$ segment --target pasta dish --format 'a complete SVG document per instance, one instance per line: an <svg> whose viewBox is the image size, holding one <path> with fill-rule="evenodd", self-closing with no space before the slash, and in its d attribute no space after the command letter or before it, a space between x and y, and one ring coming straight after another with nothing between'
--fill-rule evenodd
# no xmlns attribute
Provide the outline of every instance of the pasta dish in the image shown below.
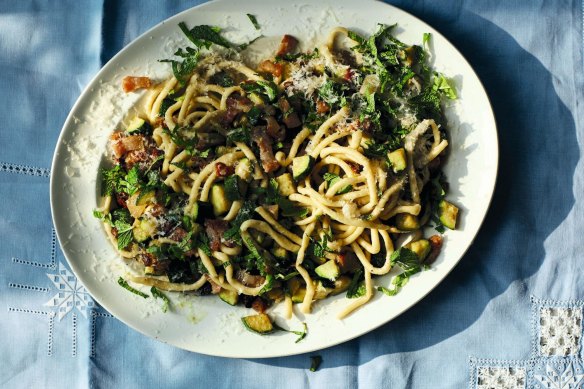
<svg viewBox="0 0 584 389"><path fill-rule="evenodd" d="M111 166L102 170L103 205L95 211L122 257L140 263L144 274L126 277L131 283L151 286L155 297L165 290L218 295L226 304L251 306L261 314L243 318L247 327L262 334L273 330L265 312L275 303L284 304L290 317L295 303L306 314L317 301L346 292L347 304L337 317L343 318L367 302L378 290L390 296L398 292L409 277L431 265L439 254L443 239L438 233L426 238L423 231L431 226L440 232L455 228L458 208L446 199L447 185L441 170L449 146L442 106L445 100L457 97L448 79L428 66L427 35L421 45L407 45L392 36L392 26L382 26L369 38L343 28L335 28L320 47L307 51L298 50L299 43L293 36L284 36L275 55L251 66L244 63L239 52L246 49L224 39L218 28L207 26L188 27L179 23L191 45L177 51L169 61L174 76L160 82L137 76L126 77L122 85L127 92L146 88L146 94L110 138ZM391 282L374 286L375 277L390 273Z"/></svg>

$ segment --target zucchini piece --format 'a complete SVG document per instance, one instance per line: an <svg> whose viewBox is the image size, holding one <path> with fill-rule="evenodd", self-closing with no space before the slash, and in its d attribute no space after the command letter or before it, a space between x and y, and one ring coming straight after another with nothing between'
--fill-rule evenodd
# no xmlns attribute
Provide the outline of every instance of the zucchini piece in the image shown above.
<svg viewBox="0 0 584 389"><path fill-rule="evenodd" d="M287 250L282 247L278 245L274 245L276 246L272 249L273 256L277 258L284 261L287 260L288 256L287 254Z"/></svg>
<svg viewBox="0 0 584 389"><path fill-rule="evenodd" d="M137 242L143 242L152 236L153 236L156 231L156 222L149 218L142 218L138 219L132 231L134 238Z"/></svg>
<svg viewBox="0 0 584 389"><path fill-rule="evenodd" d="M301 303L305 300L304 299L306 292L306 287L302 286L298 288L298 289L295 293L291 295L291 299L293 303Z"/></svg>
<svg viewBox="0 0 584 389"><path fill-rule="evenodd" d="M438 212L440 220L444 226L450 229L455 229L456 227L457 217L459 209L454 205L446 200L442 200L439 204L439 208Z"/></svg>
<svg viewBox="0 0 584 389"><path fill-rule="evenodd" d="M216 157L219 157L226 154L234 151L234 148L225 146L217 146L215 149Z"/></svg>
<svg viewBox="0 0 584 389"><path fill-rule="evenodd" d="M420 228L420 225L417 216L406 213L397 214L395 219L397 228L403 231L410 231L415 230Z"/></svg>
<svg viewBox="0 0 584 389"><path fill-rule="evenodd" d="M151 129L151 125L145 120L139 117L134 117L129 123L125 131L129 134L140 134L138 133L145 134L150 133Z"/></svg>
<svg viewBox="0 0 584 389"><path fill-rule="evenodd" d="M388 154L388 159L395 174L402 171L407 167L406 156L404 148L400 148L394 151L393 151Z"/></svg>
<svg viewBox="0 0 584 389"><path fill-rule="evenodd" d="M213 207L213 212L216 217L220 216L228 212L231 207L231 202L226 195L224 186L221 184L214 184L211 189L211 197L210 201Z"/></svg>
<svg viewBox="0 0 584 389"><path fill-rule="evenodd" d="M295 181L299 181L308 175L314 164L314 158L308 155L293 158L292 163L292 174Z"/></svg>
<svg viewBox="0 0 584 389"><path fill-rule="evenodd" d="M417 241L411 242L404 246L405 248L409 249L417 255L420 261L422 261L427 257L431 250L431 246L428 240L424 239L422 239Z"/></svg>
<svg viewBox="0 0 584 389"><path fill-rule="evenodd" d="M340 275L340 270L335 260L330 260L315 268L315 271L318 276L331 281L335 281Z"/></svg>
<svg viewBox="0 0 584 389"><path fill-rule="evenodd" d="M292 302L297 303L301 303L304 299L306 293L306 289L302 282L297 276L288 280L287 285L288 290L291 296Z"/></svg>
<svg viewBox="0 0 584 389"><path fill-rule="evenodd" d="M155 196L155 192L154 190L150 190L150 191L143 193L141 191L136 200L136 204L137 206L141 206L146 205L150 203L154 203L156 199Z"/></svg>
<svg viewBox="0 0 584 389"><path fill-rule="evenodd" d="M350 277L346 276L343 275L334 281L334 287L332 291L331 290L330 295L336 295L344 292L348 289L352 279Z"/></svg>
<svg viewBox="0 0 584 389"><path fill-rule="evenodd" d="M283 300L284 298L284 293L282 289L283 288L273 288L265 293L264 296L271 300L275 302L279 302Z"/></svg>
<svg viewBox="0 0 584 389"><path fill-rule="evenodd" d="M243 182L239 176L235 174L227 177L224 182L225 193L228 200L231 201L235 201L242 200L245 194L244 186Z"/></svg>
<svg viewBox="0 0 584 389"><path fill-rule="evenodd" d="M248 182L252 179L252 173L253 169L252 168L251 161L246 158L242 158L238 163L235 168L235 175L239 176L243 181Z"/></svg>
<svg viewBox="0 0 584 389"><path fill-rule="evenodd" d="M230 305L234 306L237 305L238 301L238 294L237 292L233 290L222 289L219 293L219 298L223 301Z"/></svg>
<svg viewBox="0 0 584 389"><path fill-rule="evenodd" d="M272 322L270 318L267 314L261 313L259 314L242 317L242 321L244 325L247 329L251 331L262 335L272 333L274 329Z"/></svg>
<svg viewBox="0 0 584 389"><path fill-rule="evenodd" d="M281 196L287 197L296 192L296 186L294 182L290 173L285 173L275 178L275 179L278 184L278 191Z"/></svg>
<svg viewBox="0 0 584 389"><path fill-rule="evenodd" d="M315 284L315 290L314 297L312 297L316 300L320 300L324 299L331 293L332 289L330 288L326 288L319 279Z"/></svg>

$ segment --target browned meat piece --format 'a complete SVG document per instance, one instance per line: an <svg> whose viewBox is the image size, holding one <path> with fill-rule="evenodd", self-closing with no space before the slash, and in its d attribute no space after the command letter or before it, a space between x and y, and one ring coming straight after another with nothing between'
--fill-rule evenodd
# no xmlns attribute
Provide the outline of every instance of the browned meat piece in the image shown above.
<svg viewBox="0 0 584 389"><path fill-rule="evenodd" d="M215 165L215 171L217 176L220 177L226 177L233 174L234 172L234 168L233 166L229 166L224 163L218 161Z"/></svg>
<svg viewBox="0 0 584 389"><path fill-rule="evenodd" d="M266 116L265 119L267 123L266 131L269 136L278 141L282 141L285 137L286 133L285 134L285 129L281 126L273 116Z"/></svg>
<svg viewBox="0 0 584 389"><path fill-rule="evenodd" d="M424 261L424 264L430 265L431 264L435 261L439 254L441 250L443 242L443 238L439 235L433 235L428 239L430 243L431 249L431 250L429 254Z"/></svg>
<svg viewBox="0 0 584 389"><path fill-rule="evenodd" d="M348 251L337 255L336 260L340 267L341 272L344 273L353 272L360 268L361 268L361 264L355 253L350 251Z"/></svg>
<svg viewBox="0 0 584 389"><path fill-rule="evenodd" d="M211 293L214 294L219 294L221 291L221 286L216 283L212 280L208 274L205 274L205 277L211 286Z"/></svg>
<svg viewBox="0 0 584 389"><path fill-rule="evenodd" d="M252 303L252 308L256 311L260 313L264 313L266 311L267 307L267 305L265 301L259 297L257 297Z"/></svg>
<svg viewBox="0 0 584 389"><path fill-rule="evenodd" d="M282 64L278 63L275 63L269 60L264 60L259 64L258 69L259 72L269 73L273 75L275 77L279 77L281 76L283 72L283 68Z"/></svg>
<svg viewBox="0 0 584 389"><path fill-rule="evenodd" d="M122 85L123 91L127 93L132 92L138 89L146 88L150 88L152 85L152 81L147 77L125 76L122 81Z"/></svg>
<svg viewBox="0 0 584 389"><path fill-rule="evenodd" d="M298 127L302 124L300 119L298 115L291 106L288 100L283 96L279 99L279 106L282 113L282 120L287 128L294 128Z"/></svg>
<svg viewBox="0 0 584 389"><path fill-rule="evenodd" d="M318 114L322 114L326 113L330 111L330 106L325 102L321 100L317 100L316 105L316 111Z"/></svg>
<svg viewBox="0 0 584 389"><path fill-rule="evenodd" d="M296 48L299 42L297 39L290 35L284 35L279 47L279 48L276 54L278 56L284 56L284 55L292 53Z"/></svg>
<svg viewBox="0 0 584 389"><path fill-rule="evenodd" d="M260 150L260 159L262 163L263 170L267 173L277 170L280 166L274 156L272 146L272 140L266 132L266 128L263 126L253 127L252 135L252 139L258 146Z"/></svg>
<svg viewBox="0 0 584 389"><path fill-rule="evenodd" d="M237 94L232 94L227 98L226 103L227 109L221 120L222 124L226 126L230 125L238 115L243 112L248 112L253 106L253 102L245 96L241 96Z"/></svg>
<svg viewBox="0 0 584 389"><path fill-rule="evenodd" d="M204 223L206 233L209 238L210 242L210 246L211 250L216 251L220 251L223 235L228 228L228 224L227 221L219 219L207 219Z"/></svg>
<svg viewBox="0 0 584 389"><path fill-rule="evenodd" d="M248 287L257 287L261 285L265 282L265 277L258 275L253 275L249 273L244 270L238 269L235 274L235 278L241 282L243 284Z"/></svg>

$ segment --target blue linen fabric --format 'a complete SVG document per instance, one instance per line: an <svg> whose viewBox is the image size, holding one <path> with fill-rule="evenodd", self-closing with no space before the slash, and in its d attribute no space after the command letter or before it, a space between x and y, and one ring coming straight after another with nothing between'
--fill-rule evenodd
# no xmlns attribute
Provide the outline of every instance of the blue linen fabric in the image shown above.
<svg viewBox="0 0 584 389"><path fill-rule="evenodd" d="M0 1L0 115L6 119L0 127L0 311L0 387L86 387L99 388L192 387L397 388L552 387L563 384L571 388L583 386L582 333L584 226L584 169L580 156L584 141L583 78L583 5L581 0L519 0L492 2L474 0L415 1L398 0L389 2L428 22L456 45L478 73L492 101L498 125L500 152L500 172L492 206L475 243L447 279L412 309L377 330L352 341L308 355L256 360L215 358L179 350L146 337L125 326L92 301L70 271L56 241L49 209L49 166L61 126L80 92L105 62L137 36L164 19L201 1L31 1ZM559 323L569 336L558 340L558 344L571 345L563 350L548 347L557 335L550 323ZM309 372L309 355L322 355L323 362L318 372Z"/></svg>

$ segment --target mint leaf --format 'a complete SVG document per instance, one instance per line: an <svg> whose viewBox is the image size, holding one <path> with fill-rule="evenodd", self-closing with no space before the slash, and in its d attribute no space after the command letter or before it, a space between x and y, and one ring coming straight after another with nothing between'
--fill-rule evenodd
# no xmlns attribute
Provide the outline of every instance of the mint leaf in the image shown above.
<svg viewBox="0 0 584 389"><path fill-rule="evenodd" d="M157 299L159 298L163 300L163 302L162 311L166 313L168 310L170 306L170 301L168 297L160 291L154 286L152 286L150 290L154 298Z"/></svg>
<svg viewBox="0 0 584 389"><path fill-rule="evenodd" d="M128 284L126 280L121 277L119 277L118 281L117 281L120 286L133 293L141 297L145 298L149 298L150 296L134 288Z"/></svg>

